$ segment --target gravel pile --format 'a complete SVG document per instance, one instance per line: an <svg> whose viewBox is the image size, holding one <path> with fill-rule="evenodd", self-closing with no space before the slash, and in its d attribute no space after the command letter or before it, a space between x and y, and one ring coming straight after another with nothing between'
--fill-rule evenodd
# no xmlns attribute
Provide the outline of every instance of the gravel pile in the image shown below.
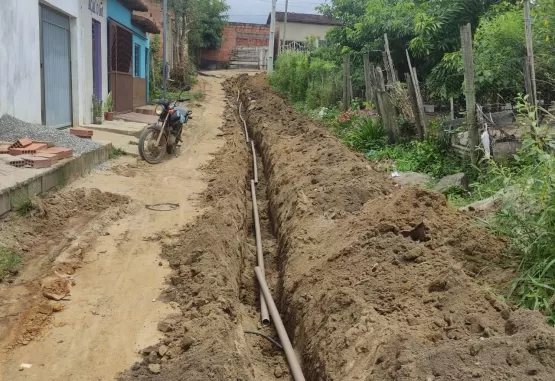
<svg viewBox="0 0 555 381"><path fill-rule="evenodd" d="M33 140L53 142L56 146L63 147L72 148L74 155L80 155L94 150L100 147L101 145L90 140L79 138L69 134L69 130L57 130L59 129L24 122L5 113L0 119L0 141L11 142L21 138L27 137Z"/></svg>

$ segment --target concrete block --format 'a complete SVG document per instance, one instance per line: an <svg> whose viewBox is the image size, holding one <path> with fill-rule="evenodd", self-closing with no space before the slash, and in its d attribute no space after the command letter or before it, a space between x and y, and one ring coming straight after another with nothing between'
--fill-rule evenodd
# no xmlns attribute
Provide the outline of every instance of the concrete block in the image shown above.
<svg viewBox="0 0 555 381"><path fill-rule="evenodd" d="M28 189L27 193L29 198L32 198L37 196L41 194L42 192L42 181L40 177L35 179L34 179L28 184L27 189ZM0 214L1 216L1 211Z"/></svg>
<svg viewBox="0 0 555 381"><path fill-rule="evenodd" d="M0 190L0 215L10 211L17 203L48 191L54 188L63 186L76 179L86 175L91 172L93 168L99 164L108 160L110 153L113 149L111 144L107 144L93 151L72 159L59 162L51 168L22 182ZM10 157L11 159L19 160L21 157Z"/></svg>
<svg viewBox="0 0 555 381"><path fill-rule="evenodd" d="M0 194L0 215L2 215L10 211L11 209L11 203L9 197L9 193L3 193L5 194Z"/></svg>

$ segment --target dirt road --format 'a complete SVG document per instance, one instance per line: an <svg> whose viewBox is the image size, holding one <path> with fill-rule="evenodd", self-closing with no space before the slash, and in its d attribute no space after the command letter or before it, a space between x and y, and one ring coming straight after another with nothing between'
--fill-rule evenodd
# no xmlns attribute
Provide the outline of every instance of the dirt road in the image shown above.
<svg viewBox="0 0 555 381"><path fill-rule="evenodd" d="M165 277L171 273L167 262L160 258L162 245L169 244L182 235L181 229L203 211L197 205L196 197L207 187L199 168L209 161L223 143L218 136L224 104L221 78L202 78L200 85L206 96L205 100L193 107L194 117L179 156L170 158L159 166L150 166L134 158L123 158L113 161L111 168L99 171L74 183L61 193L70 193L76 189L89 188L129 197L130 201L123 211L119 202L112 204L78 224L64 225L53 235L70 236L71 243L62 248L51 247L54 253L32 260L13 285L2 287L0 297L13 303L3 304L6 316L25 312L23 305L32 306L33 302L23 303L26 299L36 300L36 279L44 269L56 264L71 261L76 266L70 300L61 300L63 311L55 313L43 328L36 327L37 335L20 339L12 330L8 336L14 344L5 344L13 349L2 355L0 375L3 381L19 380L68 381L110 380L137 361L139 349L157 343L162 334L156 329L159 322L176 311L174 305L162 302ZM178 203L180 208L167 212L158 212L145 209L145 204ZM32 364L31 368L20 371L20 363ZM25 329L14 323L11 328L20 327L20 332ZM82 207L77 199L76 208Z"/></svg>

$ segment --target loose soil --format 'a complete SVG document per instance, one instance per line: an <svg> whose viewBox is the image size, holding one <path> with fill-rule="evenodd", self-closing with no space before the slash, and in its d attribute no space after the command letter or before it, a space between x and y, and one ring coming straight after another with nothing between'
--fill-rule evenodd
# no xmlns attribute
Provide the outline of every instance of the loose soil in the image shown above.
<svg viewBox="0 0 555 381"><path fill-rule="evenodd" d="M193 107L194 117L178 157L168 157L161 165L151 166L131 157L123 157L112 161L110 169L98 171L75 182L65 189L38 201L36 209L27 218L12 214L2 221L0 232L1 242L24 254L24 267L11 283L0 283L0 349L4 351L0 357L0 380L111 380L140 358L139 350L160 340L163 336L157 324L178 311L173 303L165 303L163 292L166 277L172 272L168 263L160 257L162 247L176 241L183 233L181 229L204 211L198 204L198 195L207 188L199 168L210 160L224 142L218 137L223 107L222 78L210 78L199 82L208 97L201 108ZM145 204L178 203L180 208L169 212L157 212L146 209ZM32 368L19 371L20 363L32 363Z"/></svg>
<svg viewBox="0 0 555 381"><path fill-rule="evenodd" d="M260 181L257 188L267 280L308 380L426 381L485 380L554 380L555 330L547 326L539 313L514 309L500 301L498 279L504 282L507 274L494 264L503 259L506 244L448 205L443 195L421 189L396 187L389 178L327 132L322 125L298 113L269 88L265 75L241 76L225 81L226 104L220 87L223 78L207 77L207 102L213 104L194 120L211 124L205 135L192 129L184 155L154 168L131 159L119 159L113 171L98 173L77 183L73 188L99 188L106 199L120 193L129 197L91 217L101 229L81 249L82 267L72 274L71 301L50 302L53 327L11 350L3 379L56 380L109 380L122 369L119 380L213 380L272 381L291 378L282 351L260 336L245 334L248 329L276 337L274 329L260 324L258 289L253 272L256 261L251 199L252 159L238 114L238 93L251 137L256 141ZM142 206L162 202L180 203L180 208L172 212L150 212ZM212 161L203 168L203 177L196 169L221 147ZM39 364L20 372L16 370L20 362ZM193 193L200 196L197 204L187 201ZM65 291L52 287L55 294Z"/></svg>
<svg viewBox="0 0 555 381"><path fill-rule="evenodd" d="M188 227L181 240L164 248L163 255L175 270L167 296L179 306L182 314L161 323L166 339L143 350L143 359L122 376L121 380L260 380L291 379L281 353L264 339L243 334L246 329L254 329L275 337L273 330L260 326L256 283L252 280L255 257L250 201L251 159L238 115L237 98L238 90L250 132L258 148L261 181L257 189L263 229L267 277L308 380L553 380L555 333L537 312L512 310L495 295L501 287L489 283L493 279L505 280L507 274L494 264L503 258L506 243L477 226L476 222L447 205L444 195L420 189L396 187L388 177L373 168L362 156L350 151L319 124L296 112L270 89L264 76L253 77L243 76L226 82L228 105L222 134L227 142L207 169L210 184L203 197L208 211Z"/></svg>
<svg viewBox="0 0 555 381"><path fill-rule="evenodd" d="M270 88L264 75L251 78L243 76L228 85L242 90L242 99L248 108L248 122L264 156L272 215L277 228L281 270L281 310L302 359L308 380L459 380L477 378L487 380L552 380L555 363L555 331L546 325L539 313L528 311L513 311L485 287L479 285L472 271L464 271L469 257L491 260L501 259L506 245L448 206L443 195L415 188L395 188L389 178L372 168L361 156L349 151L317 123L293 111Z"/></svg>

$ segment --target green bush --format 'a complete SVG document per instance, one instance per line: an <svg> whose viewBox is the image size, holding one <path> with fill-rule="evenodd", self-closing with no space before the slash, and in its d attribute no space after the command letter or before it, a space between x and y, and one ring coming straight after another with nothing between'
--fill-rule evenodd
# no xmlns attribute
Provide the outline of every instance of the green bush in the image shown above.
<svg viewBox="0 0 555 381"><path fill-rule="evenodd" d="M276 62L275 70L270 77L270 83L276 90L285 96L294 103L304 103L306 109L312 110L321 107L329 107L334 105L340 100L341 94L341 71L336 67L334 63L317 58L313 58L307 53L295 52L281 53Z"/></svg>
<svg viewBox="0 0 555 381"><path fill-rule="evenodd" d="M390 145L378 150L368 152L367 157L371 160L375 161L386 160L386 159L395 161L395 166L397 170L402 172L411 171L425 173L437 178L439 178L459 172L471 172L469 166L464 164L464 161L453 153L446 144L436 139L429 139L421 141L412 141L408 143L396 145Z"/></svg>
<svg viewBox="0 0 555 381"><path fill-rule="evenodd" d="M514 282L509 296L521 306L546 312L550 324L555 324L555 156L555 140L547 132L538 128L534 118L535 113L529 105L523 105L524 112L532 121L533 138L529 137L524 140L522 148L514 157L514 164L509 170L504 166L490 161L490 175L495 182L503 185L509 196L505 198L502 207L488 223L492 230L509 238L511 251L519 262L519 276Z"/></svg>

